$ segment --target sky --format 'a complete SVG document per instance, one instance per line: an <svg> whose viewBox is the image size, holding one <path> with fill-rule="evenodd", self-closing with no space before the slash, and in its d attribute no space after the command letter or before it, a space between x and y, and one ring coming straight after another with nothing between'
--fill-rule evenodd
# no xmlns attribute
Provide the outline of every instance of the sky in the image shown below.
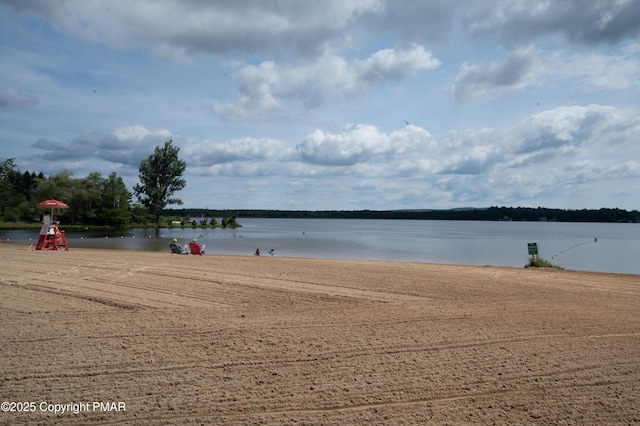
<svg viewBox="0 0 640 426"><path fill-rule="evenodd" d="M186 188L176 194L185 204L173 208L313 210L357 210L438 209L499 206L574 209L623 208L631 211L640 205L640 0L332 0L310 1L284 0L129 0L0 0L0 161L12 157L20 170L52 175L66 170L78 179L96 171L106 177L115 170L131 191L138 180L139 164L169 139L180 149L179 158L186 162Z"/></svg>

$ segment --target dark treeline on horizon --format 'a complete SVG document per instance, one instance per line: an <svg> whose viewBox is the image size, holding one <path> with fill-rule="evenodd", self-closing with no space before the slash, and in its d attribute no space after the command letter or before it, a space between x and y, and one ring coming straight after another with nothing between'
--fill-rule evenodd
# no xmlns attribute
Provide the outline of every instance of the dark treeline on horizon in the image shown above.
<svg viewBox="0 0 640 426"><path fill-rule="evenodd" d="M570 222L617 222L640 223L640 211L636 210L629 211L616 208L569 210L545 208L509 207L496 207L486 208L437 210L390 210L386 211L366 210L342 211L329 210L317 211L291 210L271 210L251 209L241 210L189 209L164 209L163 215L186 217L222 217L234 215L241 224L242 218L308 218L363 219L439 220L472 220L495 221L547 221Z"/></svg>

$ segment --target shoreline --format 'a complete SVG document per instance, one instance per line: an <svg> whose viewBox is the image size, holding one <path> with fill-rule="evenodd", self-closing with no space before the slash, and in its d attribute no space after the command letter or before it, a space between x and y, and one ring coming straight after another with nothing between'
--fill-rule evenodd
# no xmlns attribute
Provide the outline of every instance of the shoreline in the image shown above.
<svg viewBox="0 0 640 426"><path fill-rule="evenodd" d="M560 267L534 267L524 264L520 267L516 266L494 265L489 264L483 265L413 261L386 260L376 259L351 259L319 257L299 257L282 255L270 256L268 252L258 256L251 254L242 255L238 254L210 253L205 253L204 256L212 256L224 258L257 258L286 259L306 261L318 260L321 261L356 262L367 263L371 262L398 264L410 264L459 267L484 268L497 268L531 270L552 270L591 274L619 275L626 276L636 276L640 277L640 274L623 272L594 271L590 271ZM156 251L135 249L131 250L119 248L73 247L67 252L63 251L59 253L69 253L73 251L98 251L144 254L166 255L173 256L169 251ZM25 242L15 243L11 241L0 241L0 251L3 246L18 247L25 251L35 251L35 245L38 240L33 240L28 246Z"/></svg>

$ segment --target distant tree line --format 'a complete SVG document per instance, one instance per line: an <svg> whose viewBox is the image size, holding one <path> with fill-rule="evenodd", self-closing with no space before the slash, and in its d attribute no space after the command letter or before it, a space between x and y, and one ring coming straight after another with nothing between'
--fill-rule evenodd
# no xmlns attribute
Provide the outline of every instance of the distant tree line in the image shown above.
<svg viewBox="0 0 640 426"><path fill-rule="evenodd" d="M451 209L447 210L360 210L349 211L327 210L315 211L293 210L220 210L198 209L164 209L163 214L197 217L206 217L223 216L231 214L240 218L316 218L339 219L393 219L416 220L471 220L494 221L546 221L569 222L640 222L640 212L636 210L629 211L616 208L570 210L546 208L508 207L500 207L495 206L487 208Z"/></svg>

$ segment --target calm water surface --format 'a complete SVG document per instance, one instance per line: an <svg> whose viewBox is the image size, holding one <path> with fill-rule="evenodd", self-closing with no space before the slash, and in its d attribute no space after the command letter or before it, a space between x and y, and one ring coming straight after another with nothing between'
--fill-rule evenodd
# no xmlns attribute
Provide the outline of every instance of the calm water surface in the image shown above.
<svg viewBox="0 0 640 426"><path fill-rule="evenodd" d="M636 261L640 248L640 224L527 222L441 221L326 219L238 219L244 227L235 229L161 229L157 234L155 230L140 229L111 233L88 233L66 232L70 248L79 247L155 251L168 251L169 239L178 238L183 245L194 238L205 244L207 253L252 256L258 247L263 256L269 256L268 251L273 248L278 256L314 258L325 258L506 266L523 267L528 261L527 242L537 242L542 257L564 268L578 270L640 274L640 262ZM0 231L5 244L36 244L38 231Z"/></svg>

